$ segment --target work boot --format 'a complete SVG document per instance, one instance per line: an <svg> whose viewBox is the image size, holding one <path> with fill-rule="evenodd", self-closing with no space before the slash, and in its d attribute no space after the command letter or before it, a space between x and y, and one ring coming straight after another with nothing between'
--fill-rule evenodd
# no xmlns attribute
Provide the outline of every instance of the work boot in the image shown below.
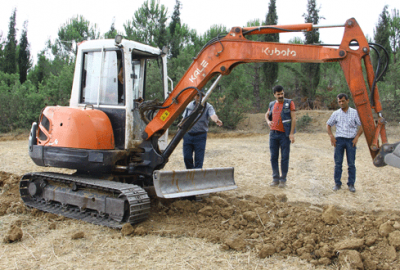
<svg viewBox="0 0 400 270"><path fill-rule="evenodd" d="M281 188L287 187L286 186L286 181L279 181L279 183L278 187Z"/></svg>
<svg viewBox="0 0 400 270"><path fill-rule="evenodd" d="M337 191L341 189L341 186L340 185L336 185L333 187L333 191Z"/></svg>
<svg viewBox="0 0 400 270"><path fill-rule="evenodd" d="M270 184L271 187L275 187L279 185L279 181L272 181Z"/></svg>
<svg viewBox="0 0 400 270"><path fill-rule="evenodd" d="M356 191L355 187L353 186L355 185L349 185L349 187L348 187L350 192L355 193Z"/></svg>

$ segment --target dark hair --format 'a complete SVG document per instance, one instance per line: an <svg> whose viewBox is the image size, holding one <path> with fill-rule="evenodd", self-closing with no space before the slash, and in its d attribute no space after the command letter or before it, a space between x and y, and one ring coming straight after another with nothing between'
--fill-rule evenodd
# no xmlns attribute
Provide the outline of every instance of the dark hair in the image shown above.
<svg viewBox="0 0 400 270"><path fill-rule="evenodd" d="M281 85L277 85L273 88L273 92L275 95L276 92L280 92L284 90L282 86Z"/></svg>
<svg viewBox="0 0 400 270"><path fill-rule="evenodd" d="M344 97L347 101L349 99L347 95L343 93L341 93L337 95L337 99L342 99Z"/></svg>

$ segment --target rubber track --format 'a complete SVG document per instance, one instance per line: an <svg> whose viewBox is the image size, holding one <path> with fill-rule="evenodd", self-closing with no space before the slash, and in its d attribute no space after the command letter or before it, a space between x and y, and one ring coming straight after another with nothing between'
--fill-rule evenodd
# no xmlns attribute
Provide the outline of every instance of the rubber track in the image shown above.
<svg viewBox="0 0 400 270"><path fill-rule="evenodd" d="M132 224L141 222L147 219L150 212L150 200L145 190L140 187L135 185L98 179L86 178L63 174L47 172L40 172L24 174L20 182L20 193L22 199L26 205L43 211L99 225L120 229L124 224L128 222ZM42 179L46 181L60 182L66 184L71 184L74 182L79 186L92 189L97 189L100 191L125 196L129 204L130 213L129 217L121 222L112 219L105 216L100 216L96 211L90 211L80 212L76 206L61 207L60 203L51 202L46 202L43 200L36 200L28 193L28 184L31 179Z"/></svg>

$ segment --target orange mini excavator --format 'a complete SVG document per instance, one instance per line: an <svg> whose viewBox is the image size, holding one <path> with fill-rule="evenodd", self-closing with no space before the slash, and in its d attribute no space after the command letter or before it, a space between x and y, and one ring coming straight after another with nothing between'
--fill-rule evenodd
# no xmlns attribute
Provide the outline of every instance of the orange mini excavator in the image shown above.
<svg viewBox="0 0 400 270"><path fill-rule="evenodd" d="M398 144L388 144L386 136L379 94L376 83L382 73L374 74L369 52L378 44L369 44L355 19L349 19L342 25L324 27L344 27L344 34L341 43L336 45L306 45L251 41L245 36L274 33L308 31L323 27L310 24L253 27L247 28L233 27L228 34L210 40L198 54L180 81L172 91L168 93L167 50L155 48L117 36L115 40L100 40L86 41L79 45L73 85L69 107L54 106L45 108L41 114L38 123L33 123L29 140L29 155L37 165L74 169L76 173L68 174L45 172L29 173L23 176L20 182L20 194L26 205L45 211L119 229L125 223L136 223L146 219L150 210L150 195L166 198L186 197L234 189L235 185L233 168L202 169L175 171L162 171L171 154L185 134L201 115L205 102L223 75L227 75L239 64L255 62L306 62L310 63L339 62L342 68L359 115L375 166L389 165L399 167L400 150ZM168 144L167 137L168 129L198 92L214 77L214 81L193 112L180 123L176 134ZM158 95L166 100L160 103L153 99ZM366 70L366 85L362 68L363 63ZM378 119L374 120L372 109L377 113ZM153 80L157 74L161 74L159 80ZM163 89L161 94L153 89ZM381 137L382 146L378 145Z"/></svg>

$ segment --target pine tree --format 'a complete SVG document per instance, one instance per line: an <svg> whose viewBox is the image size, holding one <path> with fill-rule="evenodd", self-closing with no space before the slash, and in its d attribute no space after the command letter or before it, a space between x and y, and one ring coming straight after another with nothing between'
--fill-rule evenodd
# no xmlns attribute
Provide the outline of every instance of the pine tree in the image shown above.
<svg viewBox="0 0 400 270"><path fill-rule="evenodd" d="M395 9L392 10L392 14L390 20L390 36L389 38L392 51L393 55L393 62L396 63L397 57L397 53L400 47L400 19L399 10L395 8Z"/></svg>
<svg viewBox="0 0 400 270"><path fill-rule="evenodd" d="M3 71L4 57L4 45L5 41L4 43L2 32L0 32L0 71Z"/></svg>
<svg viewBox="0 0 400 270"><path fill-rule="evenodd" d="M385 48L390 58L391 52L391 48L389 39L390 35L390 18L387 5L385 5L379 17L378 22L375 29L374 30L374 39L375 43L379 44ZM384 51L378 47L377 48L381 61L389 61L389 59L386 59L386 55ZM372 57L375 68L378 63L378 54L374 53ZM380 79L383 80L383 77Z"/></svg>
<svg viewBox="0 0 400 270"><path fill-rule="evenodd" d="M70 56L75 56L77 52L77 44L85 40L89 40L98 39L100 35L96 24L93 25L81 15L77 16L70 19L63 25L59 28L58 33L58 38L54 45L50 44L48 45L51 47L53 54L58 56L67 58Z"/></svg>
<svg viewBox="0 0 400 270"><path fill-rule="evenodd" d="M114 18L109 31L104 34L104 37L107 39L114 39L118 33L116 29L115 28L115 16Z"/></svg>
<svg viewBox="0 0 400 270"><path fill-rule="evenodd" d="M17 71L17 49L16 30L15 25L16 27L16 10L15 8L10 18L9 26L9 30L5 47L4 51L4 55L3 70L6 73L10 73L9 74L18 72Z"/></svg>
<svg viewBox="0 0 400 270"><path fill-rule="evenodd" d="M154 0L150 0L150 4L148 0L143 3L143 4L134 14L132 21L128 21L124 26L127 38L136 41L153 46L157 46L161 48L166 45L166 32L167 10L164 5L161 5Z"/></svg>
<svg viewBox="0 0 400 270"><path fill-rule="evenodd" d="M264 63L262 66L264 74L265 74L266 86L267 91L272 91L272 87L274 86L276 80L277 80L279 68L279 64L275 62L270 62L272 63ZM278 18L276 10L276 0L271 0L269 5L268 12L266 16L266 20L265 24L268 25L277 25L278 21ZM264 41L269 42L279 42L279 33L274 34L265 35L264 37Z"/></svg>
<svg viewBox="0 0 400 270"><path fill-rule="evenodd" d="M313 100L315 96L316 92L320 79L320 64L316 63L302 63L301 68L304 75L306 77L307 85L303 85L303 90L302 95L308 99ZM320 19L319 14L319 9L316 8L316 0L308 0L307 9L307 14L302 14L305 19L305 23L311 23L317 25ZM311 44L320 43L319 36L319 29L314 29L311 31L304 33L305 37L305 44ZM313 107L311 103L310 105L311 109Z"/></svg>
<svg viewBox="0 0 400 270"><path fill-rule="evenodd" d="M19 45L18 60L19 76L21 84L25 82L27 78L27 75L28 71L32 65L30 57L31 56L30 54L29 45L27 37L27 21L25 21L23 26L23 30L21 36Z"/></svg>
<svg viewBox="0 0 400 270"><path fill-rule="evenodd" d="M171 21L169 25L169 30L171 38L170 45L170 50L171 56L172 58L176 58L179 54L180 50L180 38L179 34L177 30L181 28L180 14L181 4L179 0L176 0L176 5L175 5L173 14L171 18Z"/></svg>

